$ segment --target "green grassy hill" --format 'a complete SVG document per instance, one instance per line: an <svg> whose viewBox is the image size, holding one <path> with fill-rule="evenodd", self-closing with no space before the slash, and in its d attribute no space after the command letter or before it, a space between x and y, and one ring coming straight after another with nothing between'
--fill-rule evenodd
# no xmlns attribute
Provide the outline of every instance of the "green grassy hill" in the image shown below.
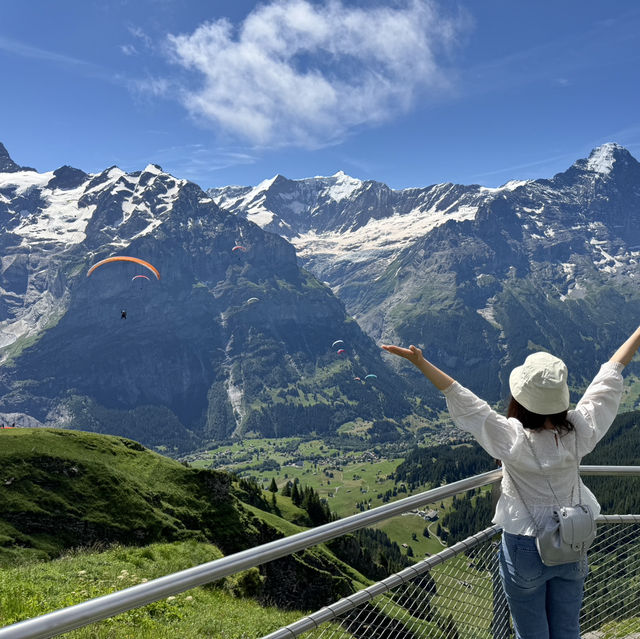
<svg viewBox="0 0 640 639"><path fill-rule="evenodd" d="M122 438L68 430L46 429L12 429L0 431L0 562L12 561L17 557L52 558L66 548L116 542L139 545L155 542L191 539L213 542L226 554L261 540L260 524L240 507L233 495L230 475L212 470L195 470L146 449L136 442Z"/></svg>
<svg viewBox="0 0 640 639"><path fill-rule="evenodd" d="M153 544L140 548L118 546L101 552L93 551L70 552L59 558L48 562L31 562L11 568L0 569L0 626L8 625L34 616L75 604L184 569L219 558L223 555L215 546L201 542L187 541ZM203 637L224 637L228 639L243 639L261 636L298 619L302 614L298 611L285 611L272 606L262 606L254 599L243 595L250 583L256 584L255 571L227 578L215 584L196 588L66 634L67 639L103 639L126 638L145 639L199 639Z"/></svg>
<svg viewBox="0 0 640 639"><path fill-rule="evenodd" d="M260 489L252 493L247 482L224 472L191 468L146 449L136 442L118 437L55 429L0 429L0 568L56 558L71 549L92 547L100 549L116 544L140 546L163 542L196 542L214 545L225 555L268 542L296 531L291 523L270 512ZM324 548L314 548L260 567L260 578L252 593L257 600L287 608L310 609L324 605L354 591L366 580ZM314 587L297 590L285 587L291 580Z"/></svg>

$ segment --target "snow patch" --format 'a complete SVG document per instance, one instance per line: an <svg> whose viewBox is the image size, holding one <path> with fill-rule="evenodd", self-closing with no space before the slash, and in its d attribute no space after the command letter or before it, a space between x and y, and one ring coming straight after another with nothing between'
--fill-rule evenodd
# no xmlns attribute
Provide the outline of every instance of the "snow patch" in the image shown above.
<svg viewBox="0 0 640 639"><path fill-rule="evenodd" d="M78 201L84 192L84 185L72 190L59 190L49 191L45 188L41 193L41 197L49 205L39 213L26 216L14 232L24 238L22 244L41 241L52 241L67 244L76 244L82 242L86 237L86 227L96 208L96 204L85 207L78 207Z"/></svg>
<svg viewBox="0 0 640 639"><path fill-rule="evenodd" d="M416 209L405 215L397 215L379 220L372 219L365 225L349 233L335 232L326 232L321 235L312 230L291 240L300 256L304 258L323 258L351 262L369 262L374 256L382 269L385 265L383 253L387 254L388 260L392 259L396 252L413 244L416 237L421 237L437 227L451 220L458 222L475 219L479 207L471 206L460 206L444 212L431 209L424 211Z"/></svg>
<svg viewBox="0 0 640 639"><path fill-rule="evenodd" d="M531 182L531 180L511 180L499 187L488 187L482 186L478 189L482 192L494 193L502 191L512 191Z"/></svg>
<svg viewBox="0 0 640 639"><path fill-rule="evenodd" d="M22 195L29 189L33 187L43 188L54 176L53 172L39 173L32 171L19 171L14 173L0 173L0 189L11 188L15 188L16 195Z"/></svg>
<svg viewBox="0 0 640 639"><path fill-rule="evenodd" d="M596 247L599 251L601 255L601 260L594 260L594 265L602 272L611 273L615 273L620 267L624 266L622 262L611 255L600 246L598 244ZM593 239L591 244L594 244Z"/></svg>
<svg viewBox="0 0 640 639"><path fill-rule="evenodd" d="M275 216L272 212L264 208L264 209L251 212L247 213L247 220L252 222L263 228L272 222Z"/></svg>
<svg viewBox="0 0 640 639"><path fill-rule="evenodd" d="M141 237L149 234L153 232L156 228L162 224L163 220L158 218L155 218L149 223L146 228L141 231L133 236L132 235L131 241L132 241Z"/></svg>
<svg viewBox="0 0 640 639"><path fill-rule="evenodd" d="M607 175L612 171L615 161L614 152L617 147L617 145L613 143L607 143L593 150L588 159L586 165L587 169L603 175Z"/></svg>
<svg viewBox="0 0 640 639"><path fill-rule="evenodd" d="M353 193L355 191L361 187L362 182L345 174L344 172L340 171L331 177L336 181L326 191L327 196L337 202L349 198Z"/></svg>
<svg viewBox="0 0 640 639"><path fill-rule="evenodd" d="M543 204L539 206L541 207L535 208L525 207L521 207L521 210L525 212L530 214L534 214L538 215L542 213L544 209L544 204Z"/></svg>

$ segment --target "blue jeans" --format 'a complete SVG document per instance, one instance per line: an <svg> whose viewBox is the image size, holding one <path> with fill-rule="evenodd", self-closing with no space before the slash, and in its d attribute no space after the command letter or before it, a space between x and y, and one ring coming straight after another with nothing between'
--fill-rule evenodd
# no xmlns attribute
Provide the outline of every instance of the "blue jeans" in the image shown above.
<svg viewBox="0 0 640 639"><path fill-rule="evenodd" d="M516 633L516 639L580 639L579 616L583 598L584 582L588 570L586 558L579 562L553 566L547 566L542 563L533 536L516 535L504 532L499 552L500 575Z"/></svg>

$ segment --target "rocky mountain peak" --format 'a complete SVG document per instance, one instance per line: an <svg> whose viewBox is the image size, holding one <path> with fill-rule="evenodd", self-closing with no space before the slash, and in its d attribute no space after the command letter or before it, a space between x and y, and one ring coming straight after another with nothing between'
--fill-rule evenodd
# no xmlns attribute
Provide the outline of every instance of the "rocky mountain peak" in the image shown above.
<svg viewBox="0 0 640 639"><path fill-rule="evenodd" d="M606 175L610 174L617 162L621 163L625 163L632 158L631 154L623 147L615 143L607 143L593 149L586 162L586 168L594 172Z"/></svg>
<svg viewBox="0 0 640 639"><path fill-rule="evenodd" d="M579 159L564 172L556 174L552 180L558 188L606 188L606 184L612 181L629 186L640 178L640 164L627 149L617 143L609 142L593 149L587 158ZM541 184L545 180L538 180Z"/></svg>
<svg viewBox="0 0 640 639"><path fill-rule="evenodd" d="M609 178L614 174L619 174L629 169L638 170L638 163L628 150L617 143L610 142L594 148L586 159L577 160L564 175L570 176L583 175L587 174L593 177Z"/></svg>
<svg viewBox="0 0 640 639"><path fill-rule="evenodd" d="M31 171L36 170L29 167L23 167L14 162L10 156L5 146L0 142L0 173L10 173L28 170Z"/></svg>
<svg viewBox="0 0 640 639"><path fill-rule="evenodd" d="M79 187L81 184L87 180L88 175L81 170L67 165L53 171L54 177L47 185L51 190L57 188L66 190Z"/></svg>

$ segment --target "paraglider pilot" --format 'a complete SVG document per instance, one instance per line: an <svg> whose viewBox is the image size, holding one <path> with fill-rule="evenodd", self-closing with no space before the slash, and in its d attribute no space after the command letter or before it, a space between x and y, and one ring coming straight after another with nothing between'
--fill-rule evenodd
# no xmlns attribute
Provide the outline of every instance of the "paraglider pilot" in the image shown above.
<svg viewBox="0 0 640 639"><path fill-rule="evenodd" d="M121 309L121 319L127 319L127 312L124 308L122 311Z"/></svg>

